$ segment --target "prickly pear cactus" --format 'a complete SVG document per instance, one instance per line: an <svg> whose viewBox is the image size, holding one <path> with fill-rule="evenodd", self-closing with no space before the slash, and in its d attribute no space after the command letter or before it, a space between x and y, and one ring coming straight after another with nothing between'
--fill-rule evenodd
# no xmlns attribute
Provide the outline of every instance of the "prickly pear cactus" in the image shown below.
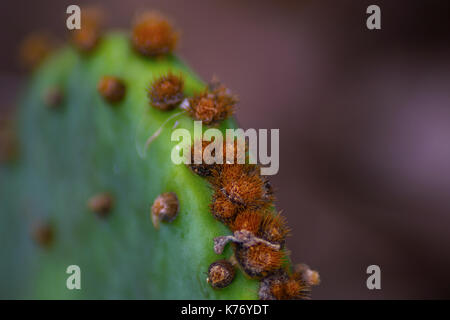
<svg viewBox="0 0 450 320"><path fill-rule="evenodd" d="M230 235L232 244L217 250L214 245L220 237L230 234L230 225L211 215L214 198L214 184L220 181L221 170L214 169L215 178L210 179L203 177L184 164L176 165L170 159L172 148L178 143L171 141L172 127L184 128L193 133L195 115L202 117L202 113L178 107L180 100L157 104L149 89L162 76L177 75L183 80L182 91L183 97L192 97L206 90L206 84L172 53L172 38L165 47L145 46L149 37L154 40L155 36L142 31L133 38L123 33L97 34L94 27L87 25L83 33L75 36L75 43L53 53L34 71L22 97L17 117L18 157L0 164L0 235L1 249L0 298L79 299L139 298L148 299L251 299L284 297L277 293L274 284L287 283L291 267L280 245L271 244L284 258L282 267L255 277L245 270L245 261L230 258L243 244ZM81 290L69 290L66 285L69 275L66 271L70 265L78 265L81 271ZM213 120L220 130L236 127L227 106L223 106L224 112ZM229 268L226 278L217 279L210 273L222 266ZM299 296L303 296L307 281L302 278L300 287L294 287ZM265 240L257 240L255 246L265 245ZM149 142L149 136L157 132L157 136ZM223 105L231 101L219 99ZM160 23L158 32L165 32Z"/></svg>

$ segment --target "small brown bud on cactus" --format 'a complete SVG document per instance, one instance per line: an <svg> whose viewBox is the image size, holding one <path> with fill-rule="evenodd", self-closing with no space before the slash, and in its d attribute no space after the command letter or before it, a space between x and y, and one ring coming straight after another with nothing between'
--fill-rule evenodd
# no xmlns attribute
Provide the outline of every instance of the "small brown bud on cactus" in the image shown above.
<svg viewBox="0 0 450 320"><path fill-rule="evenodd" d="M36 243L38 245L43 248L48 248L53 244L54 238L54 231L52 226L48 223L44 223L40 222L42 223L38 223L33 227L32 231L32 235L33 239Z"/></svg>
<svg viewBox="0 0 450 320"><path fill-rule="evenodd" d="M237 102L237 98L229 92L229 90L222 86L218 86L212 91L206 91L195 96L189 99L189 103L184 106L184 108L194 120L202 121L205 125L216 125L218 124L232 115L234 111L234 107Z"/></svg>
<svg viewBox="0 0 450 320"><path fill-rule="evenodd" d="M108 193L102 193L94 196L89 199L88 204L88 208L95 213L100 217L104 218L105 217L109 214L113 206L113 200L112 196Z"/></svg>
<svg viewBox="0 0 450 320"><path fill-rule="evenodd" d="M264 186L265 180L260 176L252 165L229 164L222 166L221 171L214 172L211 182L218 192L222 192L227 198L231 202L241 206L262 207L266 206L271 203L271 198L267 197L266 190Z"/></svg>
<svg viewBox="0 0 450 320"><path fill-rule="evenodd" d="M159 221L169 222L173 221L176 217L178 213L179 207L179 202L177 197L174 192L168 192L160 195L156 198L151 208L151 216L152 222L155 228L159 230Z"/></svg>
<svg viewBox="0 0 450 320"><path fill-rule="evenodd" d="M213 196L212 202L210 205L212 215L218 220L228 225L233 222L239 210L239 206L232 202L227 199L225 195L220 192L216 192Z"/></svg>
<svg viewBox="0 0 450 320"><path fill-rule="evenodd" d="M219 260L214 262L209 266L207 282L215 289L223 288L229 285L233 280L235 276L235 270L233 265L229 261L225 260Z"/></svg>
<svg viewBox="0 0 450 320"><path fill-rule="evenodd" d="M178 38L178 34L174 30L172 26L165 17L156 12L147 12L138 16L134 24L132 34L132 44L136 51L145 56L152 57L170 54L174 50Z"/></svg>
<svg viewBox="0 0 450 320"><path fill-rule="evenodd" d="M152 106L158 109L166 111L174 109L182 100L184 96L183 91L184 83L182 78L171 73L169 73L166 75L156 79L149 90L149 95Z"/></svg>
<svg viewBox="0 0 450 320"><path fill-rule="evenodd" d="M121 101L124 97L126 89L124 84L121 80L116 77L110 76L103 76L100 80L98 84L98 91L106 101L113 104Z"/></svg>
<svg viewBox="0 0 450 320"><path fill-rule="evenodd" d="M259 292L259 298L262 300L301 300L310 298L310 286L300 279L294 274L290 275L285 271L280 269L268 276L261 280Z"/></svg>
<svg viewBox="0 0 450 320"><path fill-rule="evenodd" d="M276 249L264 243L260 242L249 247L242 245L237 245L235 252L236 259L246 274L252 277L261 278L273 272L281 267L283 263L284 252Z"/></svg>

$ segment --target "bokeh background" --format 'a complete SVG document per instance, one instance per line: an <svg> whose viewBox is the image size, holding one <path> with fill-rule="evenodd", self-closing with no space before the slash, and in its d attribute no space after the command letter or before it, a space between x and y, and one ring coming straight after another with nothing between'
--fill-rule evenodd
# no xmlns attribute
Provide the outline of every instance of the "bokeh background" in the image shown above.
<svg viewBox="0 0 450 320"><path fill-rule="evenodd" d="M170 16L182 32L179 54L207 81L215 75L240 96L237 117L242 128L280 128L280 172L271 179L277 190L277 207L283 210L293 231L288 243L294 262L306 262L321 272L322 284L314 290L313 297L319 299L387 299L450 298L450 133L450 2L445 1L283 0L244 1L240 0L172 0L82 1L48 0L34 1L0 1L0 25L1 41L0 60L0 117L12 106L26 77L17 60L17 48L21 38L32 31L49 30L63 41L67 36L65 9L70 4L85 6L97 3L105 7L110 27L128 28L135 12L146 8L157 9ZM380 5L382 13L382 30L370 31L366 28L366 7L371 4ZM372 264L380 265L382 271L381 290L368 290L366 286L366 267Z"/></svg>

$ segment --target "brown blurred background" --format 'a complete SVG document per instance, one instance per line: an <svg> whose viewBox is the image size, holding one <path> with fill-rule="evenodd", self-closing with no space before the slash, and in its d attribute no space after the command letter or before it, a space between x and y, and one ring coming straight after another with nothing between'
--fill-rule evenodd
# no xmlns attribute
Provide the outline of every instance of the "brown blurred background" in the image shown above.
<svg viewBox="0 0 450 320"><path fill-rule="evenodd" d="M237 116L242 128L280 128L280 171L272 180L277 190L278 208L283 209L294 232L288 243L294 262L305 262L320 271L323 283L313 291L313 299L450 298L450 130L450 1L361 1L339 0L320 1L270 0L248 1L237 0L121 1L38 1L10 0L0 2L2 49L0 53L1 112L12 105L25 76L17 64L17 47L20 39L33 30L49 30L64 40L66 8L69 4L87 5L100 2L107 10L108 22L111 27L128 28L134 12L146 8L158 9L171 17L183 32L179 52L206 81L216 75L241 97ZM370 31L366 28L366 7L371 4L380 5L382 14L382 30ZM380 265L382 271L381 290L366 289L366 267L372 264Z"/></svg>

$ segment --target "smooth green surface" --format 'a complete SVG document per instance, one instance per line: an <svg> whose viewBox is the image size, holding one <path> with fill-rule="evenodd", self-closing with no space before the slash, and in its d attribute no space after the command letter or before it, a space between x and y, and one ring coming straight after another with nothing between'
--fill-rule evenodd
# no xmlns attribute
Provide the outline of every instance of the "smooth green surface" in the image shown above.
<svg viewBox="0 0 450 320"><path fill-rule="evenodd" d="M184 115L170 121L160 135L145 153L144 144L148 137L153 134L167 117L179 111L164 112L150 108L146 90L153 78L170 71L182 72L185 77L185 92L188 96L204 88L204 84L178 58L150 59L139 56L131 50L128 39L120 33L107 36L91 56L81 56L71 48L62 49L33 75L21 103L19 122L20 126L21 156L17 164L2 167L0 173L0 223L1 259L0 298L101 299L117 298L158 299L257 299L258 281L247 279L239 270L233 283L225 289L214 290L206 282L206 271L211 262L231 255L231 248L227 248L224 255L218 257L213 250L213 237L230 233L228 229L212 217L208 208L212 191L205 180L195 175L184 165L174 165L170 159L171 148L177 143L169 141L173 126L177 120L179 128L193 129L193 120ZM180 213L172 224L162 223L159 230L155 230L150 219L150 206L158 194L171 190L179 196ZM102 75L114 75L122 78L128 88L124 101L114 106L106 104L97 92L97 83ZM30 227L37 221L51 221L56 231L54 245L48 250L37 247L30 238ZM87 209L86 203L91 196L104 191L114 194L115 206L108 219L100 219ZM65 90L65 101L59 110L48 109L42 101L47 87L60 85ZM67 290L66 285L66 268L72 264L81 266L81 290ZM221 128L234 127L234 122L226 121Z"/></svg>

